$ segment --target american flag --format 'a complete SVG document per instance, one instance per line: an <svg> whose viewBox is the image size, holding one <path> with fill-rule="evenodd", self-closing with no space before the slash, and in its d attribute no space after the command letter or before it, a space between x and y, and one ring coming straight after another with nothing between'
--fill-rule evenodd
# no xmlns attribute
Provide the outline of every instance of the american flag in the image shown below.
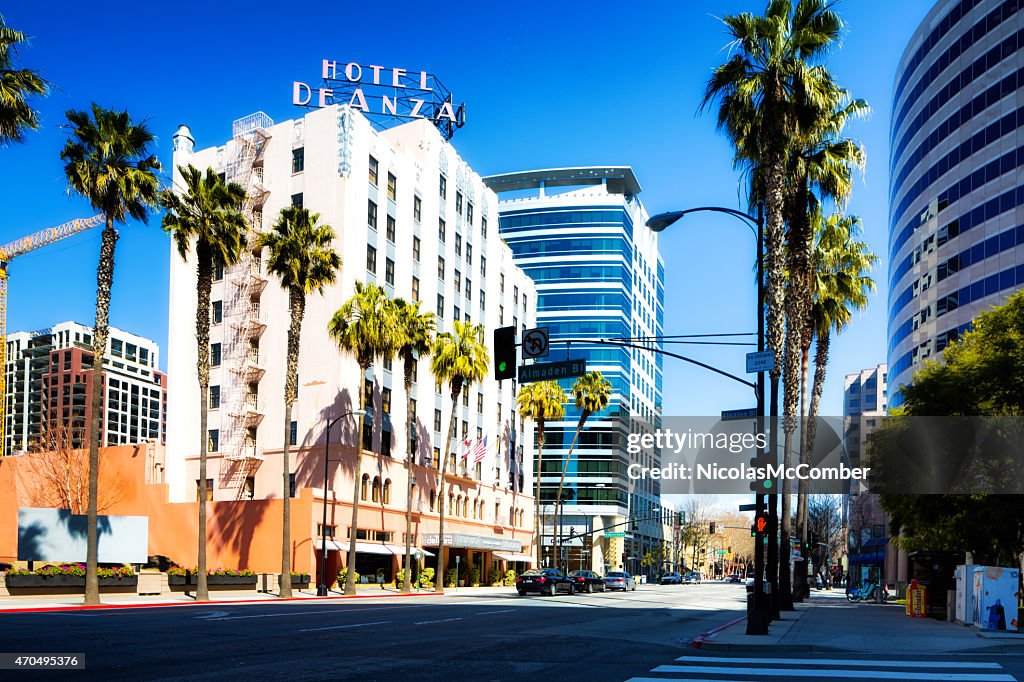
<svg viewBox="0 0 1024 682"><path fill-rule="evenodd" d="M485 436L482 440L478 440L475 446L472 448L471 453L473 456L473 462L476 463L480 462L485 458L487 450L487 437Z"/></svg>

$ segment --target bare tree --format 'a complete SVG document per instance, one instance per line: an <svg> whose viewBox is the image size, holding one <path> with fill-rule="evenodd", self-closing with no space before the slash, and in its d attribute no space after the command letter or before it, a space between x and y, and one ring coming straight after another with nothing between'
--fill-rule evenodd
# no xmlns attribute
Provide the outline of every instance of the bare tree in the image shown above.
<svg viewBox="0 0 1024 682"><path fill-rule="evenodd" d="M85 514L88 507L89 450L74 446L76 442L81 442L83 433L65 424L59 424L46 430L29 448L33 456L33 482L29 489L29 503L37 507L68 509L73 514ZM97 503L97 513L105 512L124 498L125 481L119 472L105 480L99 492Z"/></svg>
<svg viewBox="0 0 1024 682"><path fill-rule="evenodd" d="M831 565L837 557L841 555L843 548L844 540L842 536L842 520L837 499L831 495L812 495L808 501L808 529L809 537L815 537L820 544L810 547L811 558L817 566Z"/></svg>

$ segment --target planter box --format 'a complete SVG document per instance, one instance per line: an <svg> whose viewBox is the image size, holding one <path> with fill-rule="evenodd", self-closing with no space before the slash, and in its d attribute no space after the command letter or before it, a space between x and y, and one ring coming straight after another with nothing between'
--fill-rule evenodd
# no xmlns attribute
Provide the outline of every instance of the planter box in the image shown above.
<svg viewBox="0 0 1024 682"><path fill-rule="evenodd" d="M19 575L7 575L6 580L7 587L20 588L80 588L84 590L86 577L65 576ZM99 578L99 587L136 587L138 583L138 576L133 576L129 578Z"/></svg>
<svg viewBox="0 0 1024 682"><path fill-rule="evenodd" d="M207 585L228 585L255 586L257 582L257 576L233 576L211 575L207 577ZM182 575L168 575L168 584L171 586L182 586L186 585L186 576ZM191 573L188 577L188 585L193 586L197 585L197 576Z"/></svg>
<svg viewBox="0 0 1024 682"><path fill-rule="evenodd" d="M294 586L308 586L310 583L310 575L296 576L292 575L291 578L291 584Z"/></svg>

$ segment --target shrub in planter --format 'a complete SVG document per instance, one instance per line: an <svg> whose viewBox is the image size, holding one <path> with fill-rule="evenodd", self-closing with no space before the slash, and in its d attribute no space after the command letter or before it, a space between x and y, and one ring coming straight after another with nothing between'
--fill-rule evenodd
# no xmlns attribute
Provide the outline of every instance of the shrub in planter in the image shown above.
<svg viewBox="0 0 1024 682"><path fill-rule="evenodd" d="M46 565L34 571L30 571L26 569L9 569L6 573L6 584L11 587L84 587L86 570L85 564L72 564ZM138 577L131 568L123 566L114 567L98 567L97 574L101 586L127 586L137 584Z"/></svg>
<svg viewBox="0 0 1024 682"><path fill-rule="evenodd" d="M457 577L457 573L456 569L452 568L447 570L445 574L444 581L444 585L447 587L452 587L456 586Z"/></svg>
<svg viewBox="0 0 1024 682"><path fill-rule="evenodd" d="M293 585L310 585L310 575L307 573L291 572L291 581Z"/></svg>
<svg viewBox="0 0 1024 682"><path fill-rule="evenodd" d="M433 589L434 585L435 569L427 567L423 569L420 573L418 577L419 584L421 588Z"/></svg>
<svg viewBox="0 0 1024 682"><path fill-rule="evenodd" d="M408 572L401 568L395 573L394 583L395 587L399 589L403 586L404 582L404 578L407 574L411 576L411 568Z"/></svg>
<svg viewBox="0 0 1024 682"><path fill-rule="evenodd" d="M250 569L226 569L219 567L215 569L207 569L207 584L212 585L255 585L257 581L257 575ZM196 569L177 566L171 566L167 572L169 585L176 586L197 584Z"/></svg>
<svg viewBox="0 0 1024 682"><path fill-rule="evenodd" d="M514 570L508 569L505 574L504 581L505 586L515 586L516 573Z"/></svg>
<svg viewBox="0 0 1024 682"><path fill-rule="evenodd" d="M479 587L480 583L481 573L479 568L474 568L469 571L469 583L475 587Z"/></svg>
<svg viewBox="0 0 1024 682"><path fill-rule="evenodd" d="M339 588L344 588L347 580L348 570L347 566L339 570L335 586ZM355 582L359 584L360 575L356 572L354 575Z"/></svg>

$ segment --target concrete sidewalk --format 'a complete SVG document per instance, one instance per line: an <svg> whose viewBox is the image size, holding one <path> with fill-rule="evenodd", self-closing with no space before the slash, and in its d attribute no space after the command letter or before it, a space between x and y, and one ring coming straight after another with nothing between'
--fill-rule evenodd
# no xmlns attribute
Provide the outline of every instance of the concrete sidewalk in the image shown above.
<svg viewBox="0 0 1024 682"><path fill-rule="evenodd" d="M929 618L911 618L906 616L904 606L892 604L848 603L842 591L812 593L810 600L796 605L796 612L783 612L781 620L772 622L767 636L745 635L745 619L700 636L693 641L693 646L706 650L723 651L802 652L921 653L968 653L1010 651L1018 653L1024 650L1024 634L980 632L976 629Z"/></svg>
<svg viewBox="0 0 1024 682"><path fill-rule="evenodd" d="M512 587L446 588L444 596L429 590L418 590L406 595L393 588L382 589L377 585L357 586L357 594L353 597L347 597L338 591L331 591L327 597L316 597L316 590L294 590L292 599L280 599L276 593L261 593L250 590L242 591L210 591L209 601L197 602L194 597L194 591L190 596L177 592L153 596L141 596L134 594L102 594L100 606L83 606L81 595L39 596L11 596L0 599L0 613L64 610L87 610L158 607L176 607L202 604L221 606L236 604L271 603L284 603L302 601L340 601L352 599L381 599L442 596L452 597L489 596L514 592Z"/></svg>

